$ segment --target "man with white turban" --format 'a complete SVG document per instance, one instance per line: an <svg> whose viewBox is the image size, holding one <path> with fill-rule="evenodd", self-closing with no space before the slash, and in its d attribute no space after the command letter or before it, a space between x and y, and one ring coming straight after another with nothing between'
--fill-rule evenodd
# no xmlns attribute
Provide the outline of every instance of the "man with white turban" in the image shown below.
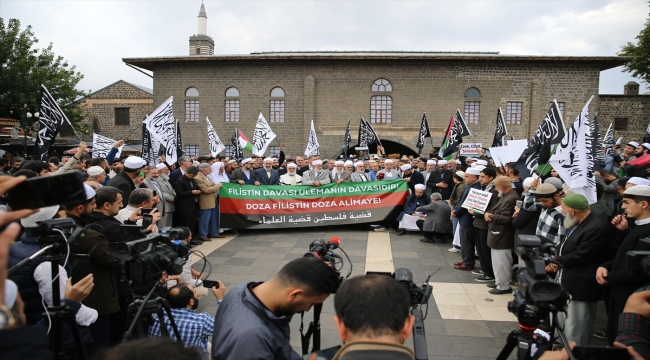
<svg viewBox="0 0 650 360"><path fill-rule="evenodd" d="M305 172L304 170L302 180L303 185L313 186L315 187L327 184L331 182L331 177L328 170L322 169L322 160L313 160L311 164L312 168Z"/></svg>
<svg viewBox="0 0 650 360"><path fill-rule="evenodd" d="M380 170L377 175L377 179L382 180L394 180L398 179L399 175L399 171L396 169L394 169L394 161L390 159L386 159L384 163L384 169Z"/></svg>
<svg viewBox="0 0 650 360"><path fill-rule="evenodd" d="M302 184L302 176L297 174L298 166L292 162L287 164L286 169L287 167L287 173L280 176L280 185L298 185Z"/></svg>
<svg viewBox="0 0 650 360"><path fill-rule="evenodd" d="M263 164L262 168L257 169L254 174L255 180L254 185L279 185L279 179L278 170L273 169L273 158L266 158L263 160Z"/></svg>
<svg viewBox="0 0 650 360"><path fill-rule="evenodd" d="M341 160L338 160L334 162L335 166L331 173L332 182L337 182L335 183L340 184L343 182L350 182L351 180L350 176L351 172L344 169L345 162Z"/></svg>
<svg viewBox="0 0 650 360"><path fill-rule="evenodd" d="M356 171L350 175L350 178L352 182L362 182L371 181L370 175L366 173L365 172L365 166L363 162L362 161L358 161L355 165Z"/></svg>

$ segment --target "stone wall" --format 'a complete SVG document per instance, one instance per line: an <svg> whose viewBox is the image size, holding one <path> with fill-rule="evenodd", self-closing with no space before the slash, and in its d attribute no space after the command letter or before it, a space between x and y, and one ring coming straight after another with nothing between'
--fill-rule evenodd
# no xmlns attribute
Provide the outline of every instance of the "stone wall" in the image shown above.
<svg viewBox="0 0 650 360"><path fill-rule="evenodd" d="M497 108L501 106L505 115L507 101L523 101L522 124L508 126L509 136L516 138L530 138L554 98L565 103L565 122L571 122L591 95L597 95L600 71L598 65L498 63L437 62L422 60L290 60L266 60L244 62L228 61L211 62L207 61L156 65L154 72L154 108L173 95L175 115L181 122L183 129L183 144L199 145L201 153L208 152L205 117L209 117L222 141L227 144L236 126L251 140L259 110L268 120L270 92L273 87L280 86L285 90L285 123L269 123L289 154L302 153L305 149L311 118L315 121L322 154L326 157L333 156L339 150L347 121L351 119L353 144L356 140L359 116L370 119L370 98L374 95L390 95L392 99L392 124L374 124L381 139L397 142L415 151L418 131L423 112L426 112L434 139L435 146L439 146L450 117L459 109L464 112L465 90L474 86L481 91L479 124L468 125L476 140L489 147L493 137ZM233 85L240 91L240 123L225 123L225 90ZM185 89L196 86L200 93L200 123L185 123ZM371 85L377 78L386 78L392 83L393 91L389 93L371 92ZM598 97L592 103L592 109L598 108Z"/></svg>
<svg viewBox="0 0 650 360"><path fill-rule="evenodd" d="M147 92L121 80L98 91L80 101L89 113L85 120L90 124L90 131L115 139L123 139L137 123L142 121L146 114L152 113L153 96ZM130 125L115 125L115 108L129 108ZM141 135L137 130L131 137L131 139L139 139Z"/></svg>
<svg viewBox="0 0 650 360"><path fill-rule="evenodd" d="M631 96L623 95L600 95L600 104L598 108L598 118L602 136L604 136L610 123L614 122L616 118L623 118L627 119L627 130L614 130L614 136L615 140L622 136L625 142L634 141L641 142L650 121L650 95L635 95Z"/></svg>

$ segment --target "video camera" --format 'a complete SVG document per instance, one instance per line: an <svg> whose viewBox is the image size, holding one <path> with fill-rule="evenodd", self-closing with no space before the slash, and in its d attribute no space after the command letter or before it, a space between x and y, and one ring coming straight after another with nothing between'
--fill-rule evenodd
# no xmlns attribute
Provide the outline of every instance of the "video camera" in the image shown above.
<svg viewBox="0 0 650 360"><path fill-rule="evenodd" d="M111 243L109 247L112 255L119 259L124 261L129 278L135 285L152 285L157 283L161 277L164 270L170 275L179 275L182 271L182 267L189 255L189 248L185 246L185 241L181 239L182 230L173 228L165 228L156 233L152 233L148 230L142 230L141 234L146 235L144 238L124 243Z"/></svg>
<svg viewBox="0 0 650 360"><path fill-rule="evenodd" d="M328 241L323 240L325 239L320 238L312 242L309 247L309 252L305 253L303 257L315 257L321 259L326 262L330 263L332 267L339 275L341 281L350 276L352 269L352 264L349 258L345 252L341 247L341 243L339 237L333 237ZM343 258L334 251L336 249L340 249L348 260L349 270L345 277L340 277L340 272L344 265Z"/></svg>
<svg viewBox="0 0 650 360"><path fill-rule="evenodd" d="M413 281L413 277L412 273L409 269L405 268L400 268L395 270L394 277L398 282L404 286L409 293L411 298L411 302L412 306L415 306L428 303L430 296L432 292L432 286L428 282L428 278L424 285L417 286Z"/></svg>
<svg viewBox="0 0 650 360"><path fill-rule="evenodd" d="M626 253L626 271L635 274L643 274L650 277L650 251L644 251L634 250ZM640 245L645 245L645 247L650 248L650 238L643 238L639 240Z"/></svg>

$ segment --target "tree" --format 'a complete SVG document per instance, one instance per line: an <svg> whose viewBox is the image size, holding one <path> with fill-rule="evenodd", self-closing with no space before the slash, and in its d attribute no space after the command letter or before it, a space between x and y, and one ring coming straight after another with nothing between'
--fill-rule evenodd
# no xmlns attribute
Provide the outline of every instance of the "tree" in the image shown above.
<svg viewBox="0 0 650 360"><path fill-rule="evenodd" d="M621 51L617 53L620 56L629 56L633 58L629 63L624 66L624 72L631 72L633 76L637 77L643 80L646 84L650 84L650 13L649 17L645 24L645 28L636 37L636 43L629 42L623 46Z"/></svg>
<svg viewBox="0 0 650 360"><path fill-rule="evenodd" d="M76 67L68 64L63 57L54 55L51 42L47 48L39 50L34 47L38 40L32 31L32 27L28 26L21 32L19 19L10 19L6 26L4 19L0 17L0 116L5 117L20 119L20 112L12 105L17 104L40 105L40 85L44 84L55 99L72 124L79 133L87 133L89 126L82 120L88 115L76 100L80 97L87 95L84 91L76 89L76 86L83 77L81 73L75 71ZM72 133L72 129L68 127L63 133Z"/></svg>

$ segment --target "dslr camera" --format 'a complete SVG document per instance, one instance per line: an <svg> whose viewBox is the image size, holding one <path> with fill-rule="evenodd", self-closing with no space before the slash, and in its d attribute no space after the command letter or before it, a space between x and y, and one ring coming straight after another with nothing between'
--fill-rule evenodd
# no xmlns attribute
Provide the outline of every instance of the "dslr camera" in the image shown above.
<svg viewBox="0 0 650 360"><path fill-rule="evenodd" d="M650 251L644 251L634 250L626 253L626 270L631 273L638 274L643 274L650 277ZM650 238L646 237L639 240L640 244L649 249L650 249Z"/></svg>

